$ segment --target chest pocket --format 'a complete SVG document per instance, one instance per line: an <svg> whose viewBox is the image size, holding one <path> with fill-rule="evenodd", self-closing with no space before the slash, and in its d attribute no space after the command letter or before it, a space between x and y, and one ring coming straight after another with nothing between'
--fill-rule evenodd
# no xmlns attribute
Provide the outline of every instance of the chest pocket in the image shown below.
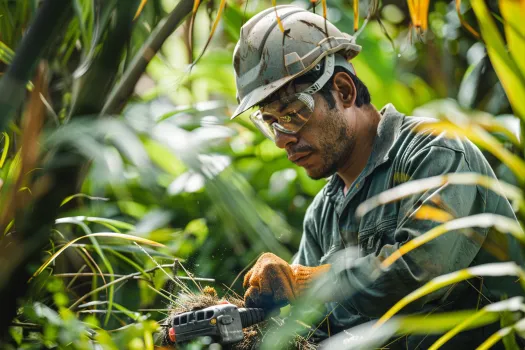
<svg viewBox="0 0 525 350"><path fill-rule="evenodd" d="M377 255L385 243L390 241L389 237L393 237L395 231L397 226L397 216L392 216L381 220L380 222L370 227L361 230L358 236L359 257L363 257L373 253Z"/></svg>

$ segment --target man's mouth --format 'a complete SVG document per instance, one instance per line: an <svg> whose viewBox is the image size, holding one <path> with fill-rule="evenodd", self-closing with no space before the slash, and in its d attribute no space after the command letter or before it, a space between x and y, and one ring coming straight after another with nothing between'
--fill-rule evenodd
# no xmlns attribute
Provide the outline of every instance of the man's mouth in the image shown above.
<svg viewBox="0 0 525 350"><path fill-rule="evenodd" d="M299 152L288 156L288 159L292 162L299 165L307 160L312 153L310 152Z"/></svg>

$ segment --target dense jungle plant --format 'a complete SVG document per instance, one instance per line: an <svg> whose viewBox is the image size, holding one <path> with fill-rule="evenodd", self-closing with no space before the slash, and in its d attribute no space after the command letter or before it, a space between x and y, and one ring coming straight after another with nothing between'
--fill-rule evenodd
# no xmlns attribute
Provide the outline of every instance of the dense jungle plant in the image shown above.
<svg viewBox="0 0 525 350"><path fill-rule="evenodd" d="M177 291L199 293L204 285L213 284L224 293L242 292L234 276L265 250L289 259L299 243L302 218L308 205L324 183L310 180L302 170L288 163L285 154L259 135L248 122L228 123L228 115L235 96L230 55L243 22L271 2L220 3L192 1L0 0L0 234L0 284L2 348L31 348L154 348L154 335L168 313L169 304L178 304ZM523 1L470 1L362 1L346 2L335 0L305 4L323 12L344 31L359 30L359 43L366 48L355 62L357 73L368 84L377 107L391 101L406 114L434 99L457 98L461 107L481 109L493 115L512 114L524 121L525 71L522 58L525 52L525 34L518 20L525 14ZM426 112L448 117L432 126L465 134L492 156L498 175L516 186L505 185L502 190L516 206L518 216L523 219L524 139L516 136L502 118L468 112L449 102L427 105ZM363 340L376 344L396 333L446 331L443 341L465 327L499 319L505 310L523 310L523 300L505 300L489 309L460 315L390 318L409 301L447 283L478 274L523 274L520 266L504 265L460 271L409 295L379 321L384 324L369 337L365 328ZM444 179L430 179L364 204L361 210L428 188ZM523 331L523 321L506 317L502 332L487 340L486 347L503 336L508 348L513 348L511 336ZM522 239L522 228L491 217L482 222ZM495 187L474 175L464 178L451 176L447 181ZM421 241L446 233L451 220L439 230L422 236ZM281 335L287 337L299 332L290 322ZM315 328L319 321L302 319ZM405 249L418 249L415 241ZM346 341L333 337L340 347Z"/></svg>

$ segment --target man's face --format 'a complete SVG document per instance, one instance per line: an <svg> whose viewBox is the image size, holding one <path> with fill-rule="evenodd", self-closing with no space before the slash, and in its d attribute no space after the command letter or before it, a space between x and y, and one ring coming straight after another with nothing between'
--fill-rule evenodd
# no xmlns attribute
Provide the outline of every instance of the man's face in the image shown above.
<svg viewBox="0 0 525 350"><path fill-rule="evenodd" d="M343 116L344 109L334 94L336 106L330 110L328 103L320 93L314 94L315 108L311 117L304 127L296 134L292 135L276 131L275 144L287 151L289 160L304 168L309 176L314 179L319 179L327 177L335 173L349 159L355 146L355 119L348 120ZM286 93L292 92L287 89Z"/></svg>

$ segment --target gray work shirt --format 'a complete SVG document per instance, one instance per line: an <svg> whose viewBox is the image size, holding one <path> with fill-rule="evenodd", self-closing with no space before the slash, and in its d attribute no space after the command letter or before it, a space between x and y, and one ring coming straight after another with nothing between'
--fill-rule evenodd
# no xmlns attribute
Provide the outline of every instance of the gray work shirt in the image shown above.
<svg viewBox="0 0 525 350"><path fill-rule="evenodd" d="M522 263L518 245L507 235L485 228L449 232L413 250L376 276L379 264L405 243L441 223L429 220L419 220L412 217L416 208L425 203L445 210L457 218L482 213L494 213L516 219L508 200L481 186L471 185L447 185L374 209L358 221L355 215L357 206L367 199L411 179L419 179L449 173L474 172L495 178L494 173L478 148L469 141L461 138L414 132L413 128L432 119L403 116L390 104L381 109L381 117L371 155L365 168L345 195L343 182L336 174L318 194L307 211L304 222L304 231L295 263L310 266L332 263L330 286L333 290L333 302L326 305L332 331L342 330L378 318L399 300L434 277L479 264L504 260L517 259ZM435 312L480 307L491 301L499 301L503 294L512 295L523 294L515 277L514 278L475 279L442 289L409 305L402 312ZM481 297L476 289L484 292Z"/></svg>

